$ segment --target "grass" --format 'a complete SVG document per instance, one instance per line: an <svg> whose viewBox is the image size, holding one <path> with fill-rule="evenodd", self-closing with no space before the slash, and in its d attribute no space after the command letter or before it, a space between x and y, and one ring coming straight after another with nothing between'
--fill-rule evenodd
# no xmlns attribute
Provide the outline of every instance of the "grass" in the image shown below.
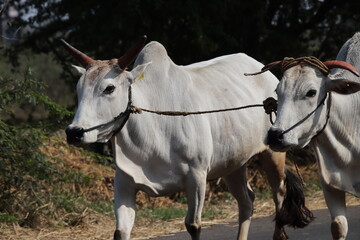
<svg viewBox="0 0 360 240"><path fill-rule="evenodd" d="M111 201L106 201L102 200L94 201L90 202L83 199L79 202L82 204L89 208L90 208L97 212L113 218L114 218L113 209L113 202Z"/></svg>
<svg viewBox="0 0 360 240"><path fill-rule="evenodd" d="M14 216L11 215L6 212L2 212L1 214L0 212L0 223L13 223L17 222L18 219Z"/></svg>
<svg viewBox="0 0 360 240"><path fill-rule="evenodd" d="M187 205L182 205L184 206L176 207L149 207L142 209L137 210L136 214L136 218L146 218L156 220L160 220L164 221L176 219L181 218L185 218L185 217L187 213ZM205 219L212 220L216 218L217 216L222 214L222 211L214 206L204 206L202 214L202 218Z"/></svg>
<svg viewBox="0 0 360 240"><path fill-rule="evenodd" d="M164 221L167 220L179 218L183 218L186 214L186 206L182 207L176 207L172 208L168 207L160 208L154 207L150 207L142 209L139 209L136 214L137 219L138 218L142 218L143 217L153 219L159 219Z"/></svg>

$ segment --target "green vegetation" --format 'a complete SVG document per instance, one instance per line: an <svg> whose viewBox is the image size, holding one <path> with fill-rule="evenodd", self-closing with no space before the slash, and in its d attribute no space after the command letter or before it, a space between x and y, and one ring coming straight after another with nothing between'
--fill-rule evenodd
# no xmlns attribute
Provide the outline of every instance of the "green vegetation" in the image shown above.
<svg viewBox="0 0 360 240"><path fill-rule="evenodd" d="M187 207L186 203L181 205L177 205L176 207L150 207L140 208L136 213L136 217L139 218L146 218L155 220L157 219L165 221L174 219L183 218L186 216L187 211ZM220 209L216 208L216 205L208 205L203 208L202 217L203 219L212 220L218 217L223 213Z"/></svg>
<svg viewBox="0 0 360 240"><path fill-rule="evenodd" d="M0 97L1 101L0 108L0 193L0 222L17 222L22 226L34 227L50 220L59 220L61 213L81 213L85 207L90 207L97 211L108 211L109 207L104 210L102 205L110 205L97 203L96 207L86 199L87 195L79 189L93 185L95 179L82 173L60 168L57 164L60 160L47 155L40 150L49 139L49 134L63 126L73 117L73 113L50 100L48 96L42 92L45 88L44 84L34 78L31 69L28 69L23 77L16 78L0 77ZM47 112L48 118L33 122L14 122L14 109L42 105ZM62 219L62 224L67 225L74 221L69 219Z"/></svg>
<svg viewBox="0 0 360 240"><path fill-rule="evenodd" d="M184 218L186 214L186 205L182 206L184 207L167 208L167 207L164 208L150 207L142 209L139 209L139 211L137 211L136 216L138 218L144 217L152 219L168 220L178 218Z"/></svg>

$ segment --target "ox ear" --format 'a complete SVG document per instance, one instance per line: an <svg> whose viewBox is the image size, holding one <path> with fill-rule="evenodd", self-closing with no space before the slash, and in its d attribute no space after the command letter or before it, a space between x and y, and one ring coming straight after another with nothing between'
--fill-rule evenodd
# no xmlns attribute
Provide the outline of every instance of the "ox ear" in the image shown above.
<svg viewBox="0 0 360 240"><path fill-rule="evenodd" d="M71 66L74 67L76 71L79 75L83 75L86 71L86 69L79 66L73 65Z"/></svg>
<svg viewBox="0 0 360 240"><path fill-rule="evenodd" d="M145 75L145 69L153 62L147 62L149 63L142 64L137 66L133 69L131 71L134 80L132 81L136 82L135 81L143 79Z"/></svg>
<svg viewBox="0 0 360 240"><path fill-rule="evenodd" d="M348 80L342 79L336 79L338 80L333 80L329 81L328 88L327 86L327 91L332 91L341 94L345 95L355 93L359 91L360 89L360 83Z"/></svg>

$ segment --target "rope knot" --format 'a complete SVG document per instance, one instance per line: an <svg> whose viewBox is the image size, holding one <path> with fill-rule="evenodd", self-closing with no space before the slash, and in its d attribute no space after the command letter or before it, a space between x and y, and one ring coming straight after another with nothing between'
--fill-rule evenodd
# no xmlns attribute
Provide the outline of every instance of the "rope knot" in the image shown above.
<svg viewBox="0 0 360 240"><path fill-rule="evenodd" d="M142 113L142 109L137 107L133 105L129 105L131 106L129 108L131 113L137 114L141 114Z"/></svg>
<svg viewBox="0 0 360 240"><path fill-rule="evenodd" d="M270 97L266 99L263 102L263 103L266 115L267 114L271 114L272 112L276 112L277 110L277 100L272 97Z"/></svg>

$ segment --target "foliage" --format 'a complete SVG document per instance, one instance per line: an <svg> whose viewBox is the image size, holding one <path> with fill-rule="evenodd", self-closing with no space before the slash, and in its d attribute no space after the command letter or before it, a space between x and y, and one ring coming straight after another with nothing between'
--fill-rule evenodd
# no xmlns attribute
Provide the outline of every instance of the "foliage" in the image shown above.
<svg viewBox="0 0 360 240"><path fill-rule="evenodd" d="M57 42L58 38L64 38L85 52L99 59L107 59L121 56L124 52L140 35L147 34L150 40L156 40L164 44L175 61L180 64L186 64L228 53L244 52L255 58L265 62L276 60L285 56L296 56L313 55L325 58L334 58L341 45L359 29L360 19L359 7L360 3L356 1L326 0L322 1L291 0L253 0L249 1L227 0L223 1L159 0L155 1L149 0L120 1L114 0L95 1L97 0L80 1L75 6L71 0L52 1L31 0L25 1L15 0L11 2L22 12L14 26L19 27L30 26L33 30L25 37L25 42L21 44L22 48L33 48L41 52L55 52L60 59L64 60L65 56ZM26 18L35 8L38 14Z"/></svg>
<svg viewBox="0 0 360 240"><path fill-rule="evenodd" d="M155 219L159 219L163 221L179 218L184 218L185 215L186 217L187 209L187 205L185 204L180 205L182 206L172 207L151 207L143 208L139 209L136 213L136 217L139 218ZM220 216L222 214L221 210L216 208L216 206L205 206L202 213L202 218L205 219L212 220L216 218L216 216Z"/></svg>
<svg viewBox="0 0 360 240"><path fill-rule="evenodd" d="M79 212L83 211L84 206L78 203L84 202L78 189L82 186L89 186L94 180L90 176L60 168L55 163L60 160L51 159L39 149L47 139L50 132L64 125L73 115L72 113L53 102L40 90L45 87L42 83L33 78L30 68L22 79L13 79L0 77L0 97L1 101L0 108L0 150L0 222L8 222L17 221L20 225L35 227L44 219L57 219L59 212ZM49 112L49 117L45 120L35 124L23 123L12 124L3 120L4 116L13 114L14 105L20 107L27 104L34 105L42 104ZM74 189L67 188L68 184L75 185Z"/></svg>
<svg viewBox="0 0 360 240"><path fill-rule="evenodd" d="M168 208L166 207L160 208L150 207L142 209L136 212L136 214L137 218L141 218L143 217L153 219L159 219L164 221L167 220L178 218L183 218L186 214L186 206L183 206L183 208L177 207Z"/></svg>
<svg viewBox="0 0 360 240"><path fill-rule="evenodd" d="M47 1L37 0L12 0L4 3L19 10L19 16L12 19L9 24L20 40L11 42L18 44L6 45L4 49L11 62L16 66L22 63L21 54L30 49L36 53L49 53L62 65L63 75L54 81L57 88L52 89L54 94L64 92L65 87L75 89L76 76L72 73L70 63L76 63L62 47L58 39L63 38L76 47L96 59L107 59L119 57L142 35L147 34L150 41L158 41L164 45L174 62L180 64L187 64L231 53L243 52L264 63L288 57L296 57L312 55L324 60L334 59L343 43L360 29L360 1L327 0L319 1L297 0L251 0L246 1L230 0L219 1L189 0L142 0L126 1L110 0L98 1L94 0L80 1L75 4L69 0L51 0ZM56 96L69 106L75 106L75 98L66 94ZM56 65L50 62L41 65L47 68ZM66 82L66 86L59 86L59 82ZM45 78L52 79L53 75Z"/></svg>

